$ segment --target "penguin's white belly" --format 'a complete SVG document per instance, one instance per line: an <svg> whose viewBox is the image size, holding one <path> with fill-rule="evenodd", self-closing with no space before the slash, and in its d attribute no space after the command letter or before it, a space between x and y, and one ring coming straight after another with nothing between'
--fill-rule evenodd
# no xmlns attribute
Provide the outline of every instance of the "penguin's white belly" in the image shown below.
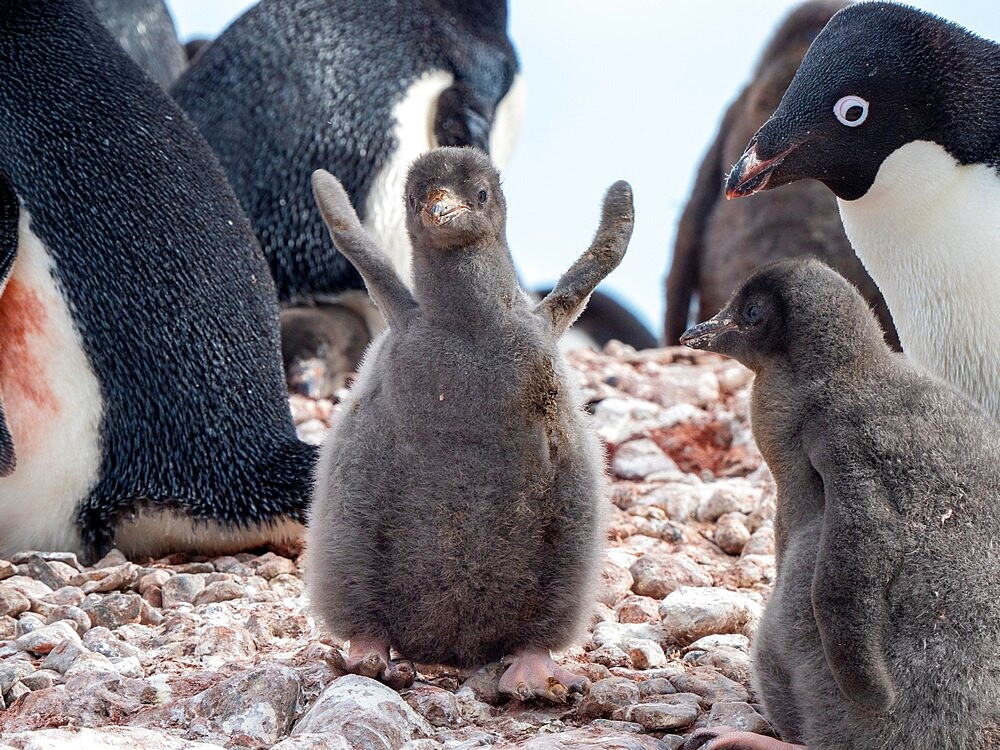
<svg viewBox="0 0 1000 750"><path fill-rule="evenodd" d="M918 140L902 147L885 159L868 194L855 201L838 201L845 230L856 252L885 297L907 356L914 362L955 385L1000 422L1000 179L993 168L983 165L960 166L940 145Z"/></svg>
<svg viewBox="0 0 1000 750"><path fill-rule="evenodd" d="M395 126L393 134L399 145L375 178L365 205L365 227L379 247L388 254L393 265L403 280L411 286L411 249L405 223L405 205L403 191L408 171L413 161L426 152L438 146L434 131L438 100L443 92L452 85L454 78L451 72L439 70L426 72L412 85L393 111ZM525 93L522 79L519 73L508 91L497 107L490 133L490 147L494 163L502 170L512 151L523 117Z"/></svg>
<svg viewBox="0 0 1000 750"><path fill-rule="evenodd" d="M16 455L15 471L9 476L0 478L0 555L5 556L18 549L79 550L80 542L75 521L77 506L98 481L101 459L100 428L103 408L100 387L65 299L52 275L52 260L40 239L31 231L28 213L21 211L17 255L0 298L0 389Z"/></svg>

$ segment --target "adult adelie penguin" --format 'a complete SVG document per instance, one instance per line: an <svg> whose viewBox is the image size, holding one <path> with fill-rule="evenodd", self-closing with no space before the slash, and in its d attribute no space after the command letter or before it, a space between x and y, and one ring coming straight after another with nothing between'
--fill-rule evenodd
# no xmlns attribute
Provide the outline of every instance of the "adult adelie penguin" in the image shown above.
<svg viewBox="0 0 1000 750"><path fill-rule="evenodd" d="M869 307L849 283L818 261L784 261L761 268L740 287L720 314L686 332L682 342L733 357L756 372L751 402L753 434L777 484L776 537L777 579L754 643L754 683L770 720L786 742L736 731L704 730L690 739L684 750L802 750L800 743L813 750L995 750L1000 746L1000 521L1000 435L991 419L953 388L893 353L886 345Z"/></svg>
<svg viewBox="0 0 1000 750"><path fill-rule="evenodd" d="M692 192L679 221L666 289L665 341L673 344L688 326L692 297L697 294L700 321L718 313L733 291L752 271L772 261L790 257L814 256L826 262L855 284L876 310L890 343L898 348L898 341L885 301L853 251L841 225L835 197L819 183L802 182L784 190L763 195L753 202L725 202L724 175L742 154L749 139L777 107L812 41L836 12L849 4L843 0L810 0L796 7L780 24L765 47L748 84L725 112L715 139L700 165Z"/></svg>
<svg viewBox="0 0 1000 750"><path fill-rule="evenodd" d="M0 556L19 548L81 550L93 557L114 543L128 553L153 555L172 549L219 552L297 534L308 502L315 451L296 440L281 375L274 290L252 231L209 148L177 106L139 70L98 21L84 0L50 0L40 3L0 2L0 224L0 387L3 409L0 437Z"/></svg>
<svg viewBox="0 0 1000 750"><path fill-rule="evenodd" d="M844 227L854 248L886 298L904 351L912 360L948 380L1000 420L1000 160L1000 47L944 19L895 3L865 2L839 12L816 38L773 116L757 133L728 178L727 195L735 198L809 177L822 181L837 195Z"/></svg>
<svg viewBox="0 0 1000 750"><path fill-rule="evenodd" d="M330 301L341 294L364 292L361 277L331 243L313 201L309 178L315 168L326 168L342 181L364 224L405 280L409 278L410 258L401 198L406 171L413 160L434 146L476 146L489 153L501 167L509 155L520 119L521 98L517 57L507 34L507 0L262 0L234 22L200 54L171 92L217 153L269 259L281 303L312 300Z"/></svg>

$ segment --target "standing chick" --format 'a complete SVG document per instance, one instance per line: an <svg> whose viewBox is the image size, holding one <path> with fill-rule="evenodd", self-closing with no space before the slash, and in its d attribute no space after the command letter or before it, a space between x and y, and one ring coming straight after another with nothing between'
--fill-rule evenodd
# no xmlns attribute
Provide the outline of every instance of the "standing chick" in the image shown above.
<svg viewBox="0 0 1000 750"><path fill-rule="evenodd" d="M474 149L440 148L420 158L411 167L406 184L407 227L413 246L414 285L412 294L359 222L340 183L321 170L312 178L317 200L337 248L355 265L390 326L368 349L357 380L329 436L320 464L308 540L308 580L315 611L333 632L352 641L346 667L399 685L405 679L388 659L390 646L418 661L472 667L510 657L499 689L522 700L537 696L556 701L585 686L586 680L554 664L549 652L572 643L585 624L604 541L605 482L601 450L571 385L556 342L582 310L592 290L622 259L632 229L633 213L629 184L617 182L606 196L601 226L591 246L541 303L532 304L519 286L505 236L506 207L496 170L484 154Z"/></svg>
<svg viewBox="0 0 1000 750"><path fill-rule="evenodd" d="M755 687L782 738L818 750L987 750L1000 741L1000 544L1000 436L987 415L958 392L890 351L865 300L841 277L818 261L785 261L763 268L743 283L720 314L684 333L684 344L732 356L756 372L751 405L754 436L777 482L776 550L779 576L755 642ZM688 740L687 750L785 750L799 746L745 733L707 730Z"/></svg>

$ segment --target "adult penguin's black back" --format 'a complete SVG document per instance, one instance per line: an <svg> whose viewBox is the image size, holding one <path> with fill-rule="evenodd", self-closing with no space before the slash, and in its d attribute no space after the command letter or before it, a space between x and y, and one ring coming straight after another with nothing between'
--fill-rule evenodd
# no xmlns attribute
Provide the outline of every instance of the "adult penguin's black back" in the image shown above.
<svg viewBox="0 0 1000 750"><path fill-rule="evenodd" d="M519 111L518 60L507 34L506 0L263 0L243 14L200 55L171 91L217 153L257 233L272 269L281 301L324 298L364 287L354 268L335 251L314 205L309 180L313 169L326 168L341 180L367 229L391 256L402 277L409 278L409 243L405 232L402 188L408 166L420 154L437 145L478 146L502 166L511 147Z"/></svg>
<svg viewBox="0 0 1000 750"><path fill-rule="evenodd" d="M47 0L43 3L0 0L0 269L5 285L0 301L0 384L5 412L0 447L0 469L0 555L18 547L80 549L93 556L114 543L127 552L153 554L173 548L204 551L231 549L292 533L308 502L315 451L296 440L280 368L276 303L268 271L251 229L211 151L178 107L120 49L84 0Z"/></svg>

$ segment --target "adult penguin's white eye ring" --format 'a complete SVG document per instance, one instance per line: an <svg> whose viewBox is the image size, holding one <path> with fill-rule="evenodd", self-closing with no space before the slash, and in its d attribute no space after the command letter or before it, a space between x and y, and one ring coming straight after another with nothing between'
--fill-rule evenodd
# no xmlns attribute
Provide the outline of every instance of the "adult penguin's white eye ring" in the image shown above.
<svg viewBox="0 0 1000 750"><path fill-rule="evenodd" d="M867 119L869 108L869 102L862 98L854 95L847 95L838 100L833 109L834 114L839 122L848 127L857 127L863 124Z"/></svg>

